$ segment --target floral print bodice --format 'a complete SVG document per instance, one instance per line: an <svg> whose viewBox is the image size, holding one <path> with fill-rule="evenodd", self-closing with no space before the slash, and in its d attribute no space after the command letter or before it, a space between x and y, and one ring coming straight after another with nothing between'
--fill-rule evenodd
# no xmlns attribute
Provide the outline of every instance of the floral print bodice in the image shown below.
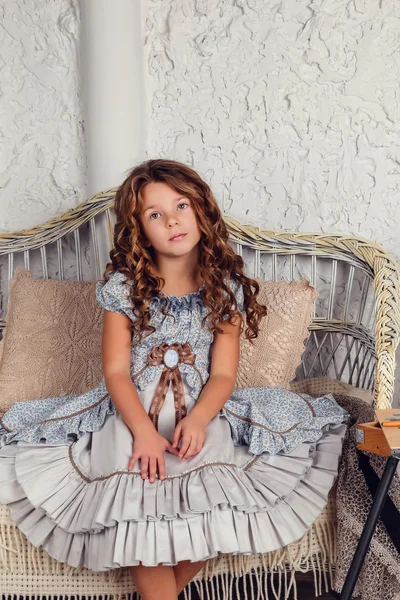
<svg viewBox="0 0 400 600"><path fill-rule="evenodd" d="M190 387L192 396L196 401L202 388L208 380L210 367L211 351L214 335L207 325L203 325L202 320L209 311L203 302L202 293L203 286L197 291L181 296L165 295L153 297L150 303L150 325L154 327L155 331L145 336L143 340L131 348L130 375L139 391L144 391L148 383L155 379L159 379L164 368L163 364L146 366L149 354L155 346L179 344L183 345L189 343L195 356L194 365L180 362L178 366L180 372L186 376L186 380ZM133 321L135 320L129 295L129 282L124 274L115 271L110 274L106 282L96 281L96 300L104 309L126 315ZM243 313L243 290L241 284L230 279L229 286L235 296L239 311ZM163 315L162 308L165 303L164 298L168 301L164 310L170 315Z"/></svg>

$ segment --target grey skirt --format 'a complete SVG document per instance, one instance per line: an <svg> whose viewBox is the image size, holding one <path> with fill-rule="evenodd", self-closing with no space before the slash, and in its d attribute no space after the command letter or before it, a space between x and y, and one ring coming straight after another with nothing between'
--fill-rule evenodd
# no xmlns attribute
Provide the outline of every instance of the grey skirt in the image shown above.
<svg viewBox="0 0 400 600"><path fill-rule="evenodd" d="M141 477L139 461L128 471L133 445L133 436L107 394L103 382L99 387L85 394L15 403L3 417L0 427L0 503L9 505L12 518L34 546L42 546L53 557L74 567L82 565L96 572L141 564L147 566L174 565L183 560L198 561L213 558L220 553L251 554L274 551L300 538L322 512L337 473L346 426L339 422L328 423L322 427L317 440L301 442L289 452L251 454L246 444L235 445L229 420L220 412L207 426L205 443L200 453L185 461L165 451L166 479L153 482ZM175 415L172 389L169 389L159 419L159 433L172 441L175 425ZM157 382L152 382L139 394L146 411L150 408ZM187 383L183 377L187 411L191 411L195 403Z"/></svg>

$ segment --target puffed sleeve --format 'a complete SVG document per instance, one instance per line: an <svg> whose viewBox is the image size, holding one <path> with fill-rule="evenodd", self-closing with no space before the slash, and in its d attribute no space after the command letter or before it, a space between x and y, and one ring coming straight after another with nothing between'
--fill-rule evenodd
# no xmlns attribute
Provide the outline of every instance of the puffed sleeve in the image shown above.
<svg viewBox="0 0 400 600"><path fill-rule="evenodd" d="M132 304L129 295L130 291L129 286L126 282L126 276L118 271L115 271L108 274L108 281L96 281L96 300L104 309L128 316L133 322L134 318L132 307Z"/></svg>
<svg viewBox="0 0 400 600"><path fill-rule="evenodd" d="M241 283L236 281L232 281L231 284L233 286L232 289L236 299L239 312L244 312L244 298L243 287Z"/></svg>
<svg viewBox="0 0 400 600"><path fill-rule="evenodd" d="M235 280L231 279L227 282L227 283L234 295L237 303L237 310L242 313L244 312L244 298L243 287L241 283ZM227 316L223 317L227 319Z"/></svg>

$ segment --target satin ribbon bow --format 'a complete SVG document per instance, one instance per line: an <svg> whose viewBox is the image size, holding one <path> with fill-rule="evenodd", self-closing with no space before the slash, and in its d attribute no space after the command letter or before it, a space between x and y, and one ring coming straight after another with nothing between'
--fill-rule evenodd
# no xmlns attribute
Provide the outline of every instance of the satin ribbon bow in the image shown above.
<svg viewBox="0 0 400 600"><path fill-rule="evenodd" d="M190 343L183 344L177 343L169 345L165 342L158 346L154 346L148 356L148 366L156 366L164 364L164 369L162 373L149 411L149 415L157 431L158 429L158 418L164 402L170 384L172 384L174 396L175 418L175 427L186 415L186 411L184 391L182 377L178 367L179 363L194 365L196 356L193 352Z"/></svg>

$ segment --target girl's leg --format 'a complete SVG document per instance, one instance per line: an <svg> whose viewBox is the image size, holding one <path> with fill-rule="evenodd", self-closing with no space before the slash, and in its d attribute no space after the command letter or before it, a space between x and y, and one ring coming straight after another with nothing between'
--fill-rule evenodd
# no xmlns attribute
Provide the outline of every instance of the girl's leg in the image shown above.
<svg viewBox="0 0 400 600"><path fill-rule="evenodd" d="M176 583L176 588L178 596L186 586L193 578L204 566L208 560L195 562L193 563L188 560L185 561L181 561L176 565L172 567L174 571Z"/></svg>
<svg viewBox="0 0 400 600"><path fill-rule="evenodd" d="M143 600L177 600L177 593L176 582L173 567L160 565L153 567L148 567L141 564L137 566L130 566L129 568L138 592Z"/></svg>

